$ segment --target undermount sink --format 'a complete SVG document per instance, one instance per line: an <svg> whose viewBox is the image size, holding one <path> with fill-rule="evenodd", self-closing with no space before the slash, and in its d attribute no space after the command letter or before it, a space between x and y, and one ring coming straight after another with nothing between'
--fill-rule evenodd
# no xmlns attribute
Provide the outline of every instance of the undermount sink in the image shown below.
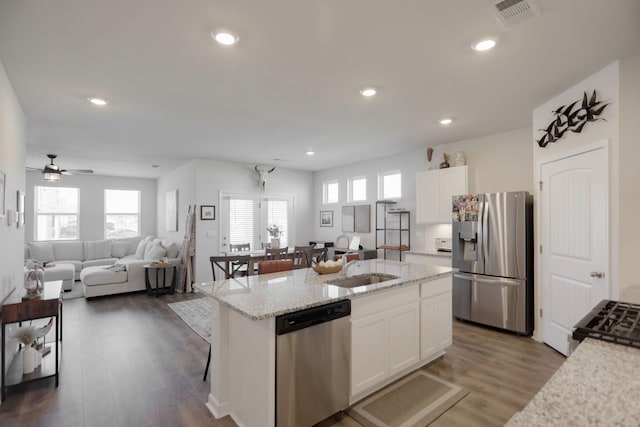
<svg viewBox="0 0 640 427"><path fill-rule="evenodd" d="M370 285L397 279L400 277L398 276L380 273L368 273L359 275L336 278L328 281L325 283L345 288L351 288Z"/></svg>

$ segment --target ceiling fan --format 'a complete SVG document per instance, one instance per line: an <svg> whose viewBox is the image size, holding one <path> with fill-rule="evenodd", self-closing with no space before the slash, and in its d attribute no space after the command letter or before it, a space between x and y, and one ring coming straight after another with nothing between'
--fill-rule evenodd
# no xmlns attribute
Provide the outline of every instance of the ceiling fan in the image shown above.
<svg viewBox="0 0 640 427"><path fill-rule="evenodd" d="M91 174L95 171L88 169L71 169L65 170L54 164L54 160L58 156L54 154L47 154L47 156L50 160L50 164L45 164L43 169L28 167L27 166L27 170L38 171L42 172L44 180L51 181L59 181L62 174L68 175L79 174Z"/></svg>

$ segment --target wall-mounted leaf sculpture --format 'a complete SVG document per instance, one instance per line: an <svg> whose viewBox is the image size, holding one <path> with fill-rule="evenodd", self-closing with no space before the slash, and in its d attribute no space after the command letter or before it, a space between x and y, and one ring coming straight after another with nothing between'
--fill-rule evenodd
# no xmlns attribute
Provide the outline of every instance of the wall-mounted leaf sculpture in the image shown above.
<svg viewBox="0 0 640 427"><path fill-rule="evenodd" d="M546 129L538 129L544 133L540 139L536 141L541 148L546 147L549 143L556 142L568 131L576 133L580 133L587 123L606 119L597 117L605 110L609 103L604 104L600 101L598 101L595 89L590 97L585 91L582 100L578 100L566 106L561 106L552 113L556 116ZM581 107L575 110L573 109L580 103Z"/></svg>

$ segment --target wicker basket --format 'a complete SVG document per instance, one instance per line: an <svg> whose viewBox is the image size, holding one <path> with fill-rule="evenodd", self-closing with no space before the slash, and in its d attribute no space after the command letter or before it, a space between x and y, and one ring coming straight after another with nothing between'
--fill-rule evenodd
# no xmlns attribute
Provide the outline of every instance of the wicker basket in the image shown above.
<svg viewBox="0 0 640 427"><path fill-rule="evenodd" d="M343 266L339 265L329 266L316 264L312 267L314 271L315 271L319 274L330 274L339 272Z"/></svg>

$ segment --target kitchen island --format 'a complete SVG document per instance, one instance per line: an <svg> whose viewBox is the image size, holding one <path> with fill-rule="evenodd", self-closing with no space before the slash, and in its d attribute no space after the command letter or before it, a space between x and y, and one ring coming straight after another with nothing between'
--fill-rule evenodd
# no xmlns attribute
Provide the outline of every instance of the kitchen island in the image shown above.
<svg viewBox="0 0 640 427"><path fill-rule="evenodd" d="M275 426L275 382L276 348L275 320L277 316L346 299L351 300L351 386L349 402L354 403L408 373L442 355L451 341L451 269L381 260L367 260L351 266L348 271L349 276L371 273L394 275L399 278L370 285L353 288L345 288L325 283L341 274L318 275L311 268L204 283L196 286L213 297L211 341L212 345L211 388L207 406L216 419L229 414L237 424L247 426Z"/></svg>

